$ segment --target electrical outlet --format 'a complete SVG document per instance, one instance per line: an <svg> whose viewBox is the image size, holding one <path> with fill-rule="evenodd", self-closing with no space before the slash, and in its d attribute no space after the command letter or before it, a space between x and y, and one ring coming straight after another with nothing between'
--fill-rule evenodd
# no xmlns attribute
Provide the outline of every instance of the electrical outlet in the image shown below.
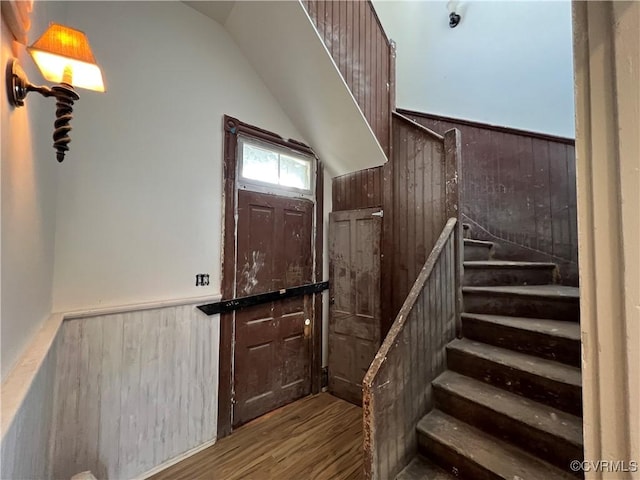
<svg viewBox="0 0 640 480"><path fill-rule="evenodd" d="M210 282L209 279L209 274L196 274L196 281L195 285L198 286L208 286Z"/></svg>

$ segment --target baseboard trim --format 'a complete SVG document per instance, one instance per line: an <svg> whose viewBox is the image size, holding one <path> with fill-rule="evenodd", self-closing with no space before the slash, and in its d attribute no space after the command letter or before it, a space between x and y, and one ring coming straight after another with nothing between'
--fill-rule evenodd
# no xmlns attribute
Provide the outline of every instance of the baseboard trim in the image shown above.
<svg viewBox="0 0 640 480"><path fill-rule="evenodd" d="M214 439L198 446L179 455L148 471L137 477L134 477L134 480L145 480L178 463L208 448L212 446L216 443L217 439Z"/></svg>

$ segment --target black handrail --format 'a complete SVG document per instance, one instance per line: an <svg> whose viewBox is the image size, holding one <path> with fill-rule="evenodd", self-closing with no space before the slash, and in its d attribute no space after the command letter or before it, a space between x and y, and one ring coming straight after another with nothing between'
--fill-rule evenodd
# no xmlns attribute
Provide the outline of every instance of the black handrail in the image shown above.
<svg viewBox="0 0 640 480"><path fill-rule="evenodd" d="M198 306L197 308L207 315L211 315L230 312L236 310L270 302L303 295L319 293L329 288L329 282L325 281L277 290L244 297L237 298Z"/></svg>

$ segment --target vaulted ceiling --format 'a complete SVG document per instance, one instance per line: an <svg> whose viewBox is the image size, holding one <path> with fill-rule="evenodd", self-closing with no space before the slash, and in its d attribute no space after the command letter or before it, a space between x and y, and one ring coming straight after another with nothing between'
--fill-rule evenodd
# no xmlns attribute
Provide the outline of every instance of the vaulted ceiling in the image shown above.
<svg viewBox="0 0 640 480"><path fill-rule="evenodd" d="M325 164L334 176L384 164L386 160L384 153L302 4L296 1L270 1L214 2L191 1L185 2L202 13L223 24L296 127Z"/></svg>

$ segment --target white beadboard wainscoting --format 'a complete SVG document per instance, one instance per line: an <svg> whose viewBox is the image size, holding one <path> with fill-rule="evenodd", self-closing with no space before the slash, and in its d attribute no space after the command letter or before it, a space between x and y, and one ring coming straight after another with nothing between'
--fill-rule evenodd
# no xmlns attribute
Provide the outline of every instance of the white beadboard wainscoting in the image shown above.
<svg viewBox="0 0 640 480"><path fill-rule="evenodd" d="M55 315L42 328L17 366L2 385L2 421L1 478L67 478L89 469L100 479L119 479L141 477L215 442L217 427L217 411L219 332L219 316L208 317L196 309L195 305L220 300L216 298L190 299Z"/></svg>
<svg viewBox="0 0 640 480"><path fill-rule="evenodd" d="M48 463L54 406L54 387L56 367L56 358L60 326L62 322L62 315L52 315L36 335L32 344L3 382L1 391L2 415L0 466L0 479L39 479L50 478L50 463Z"/></svg>
<svg viewBox="0 0 640 480"><path fill-rule="evenodd" d="M91 470L99 478L119 479L136 477L181 454L215 438L217 429L217 403L219 326L217 318L206 316L192 305L165 308L68 320L63 323L58 349L53 449L53 478L69 478L80 471Z"/></svg>

